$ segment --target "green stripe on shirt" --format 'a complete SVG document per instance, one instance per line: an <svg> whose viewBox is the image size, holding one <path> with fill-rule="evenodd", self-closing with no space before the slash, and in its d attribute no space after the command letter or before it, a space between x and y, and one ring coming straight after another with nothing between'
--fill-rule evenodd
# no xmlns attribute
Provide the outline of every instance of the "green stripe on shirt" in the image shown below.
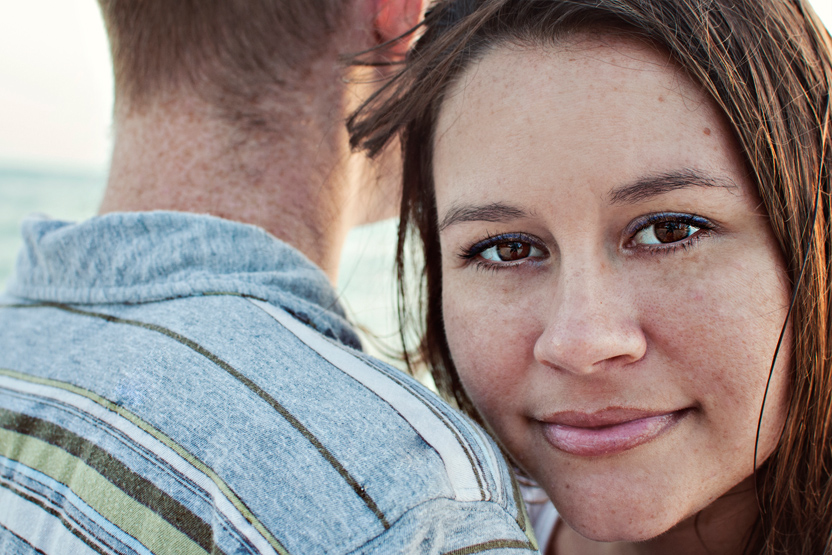
<svg viewBox="0 0 832 555"><path fill-rule="evenodd" d="M35 437L24 435L2 428L0 432L0 454L41 473L71 488L76 495L105 518L136 539L157 555L206 555L208 552L158 514L137 501L83 461L60 448Z"/></svg>
<svg viewBox="0 0 832 555"><path fill-rule="evenodd" d="M40 378L6 369L0 368L0 374L16 379L40 385L58 388L74 394L82 396L115 413L137 426L174 451L212 481L241 514L268 542L280 555L289 555L289 553L264 525L260 522L243 502L224 481L214 471L172 439L135 414L124 408L95 393L71 384L46 378Z"/></svg>

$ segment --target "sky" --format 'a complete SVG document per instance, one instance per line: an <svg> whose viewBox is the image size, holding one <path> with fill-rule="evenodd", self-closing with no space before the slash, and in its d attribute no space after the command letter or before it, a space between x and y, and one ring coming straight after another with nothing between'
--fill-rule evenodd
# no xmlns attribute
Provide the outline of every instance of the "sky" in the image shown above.
<svg viewBox="0 0 832 555"><path fill-rule="evenodd" d="M111 145L112 80L108 48L102 20L96 0L0 0L0 166L22 168L45 166L59 168L104 171L107 167ZM812 4L827 25L832 25L832 0L815 0Z"/></svg>
<svg viewBox="0 0 832 555"><path fill-rule="evenodd" d="M112 81L109 52L103 24L96 0L0 0L0 166L26 167L47 164L60 168L101 170L106 168L109 159L112 103Z"/></svg>

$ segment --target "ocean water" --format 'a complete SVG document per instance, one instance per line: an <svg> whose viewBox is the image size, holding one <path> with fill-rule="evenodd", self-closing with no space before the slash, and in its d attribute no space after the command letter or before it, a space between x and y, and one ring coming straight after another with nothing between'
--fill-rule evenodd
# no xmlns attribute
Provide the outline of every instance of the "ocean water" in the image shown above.
<svg viewBox="0 0 832 555"><path fill-rule="evenodd" d="M339 274L338 292L352 322L356 324L367 351L396 365L402 366L391 354L399 348L395 312L395 282L393 269L395 250L396 223L392 219L354 229L347 238ZM94 172L0 168L0 287L4 286L13 269L15 258L21 244L19 229L24 216L34 213L42 213L56 219L75 221L86 219L95 214L106 184L106 174Z"/></svg>

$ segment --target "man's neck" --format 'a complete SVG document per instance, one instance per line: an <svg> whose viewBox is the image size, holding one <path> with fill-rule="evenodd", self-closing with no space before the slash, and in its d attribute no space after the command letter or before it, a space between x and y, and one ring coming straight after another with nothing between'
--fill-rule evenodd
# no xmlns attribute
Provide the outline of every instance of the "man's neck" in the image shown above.
<svg viewBox="0 0 832 555"><path fill-rule="evenodd" d="M265 132L245 133L213 114L209 106L191 96L182 95L140 110L117 112L115 144L108 186L99 212L169 210L203 213L258 226L297 248L325 271L332 281L336 280L340 252L347 232L356 222L356 191L350 178L358 162L348 152L337 97L324 97L319 89L314 98L321 100L317 104L306 102L293 104L283 101L270 129Z"/></svg>

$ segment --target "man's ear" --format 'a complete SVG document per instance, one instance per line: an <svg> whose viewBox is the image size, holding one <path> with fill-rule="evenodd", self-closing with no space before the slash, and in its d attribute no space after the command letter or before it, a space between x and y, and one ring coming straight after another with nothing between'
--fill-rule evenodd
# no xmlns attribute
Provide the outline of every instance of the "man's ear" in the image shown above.
<svg viewBox="0 0 832 555"><path fill-rule="evenodd" d="M429 0L372 0L375 4L375 12L374 26L380 45L396 39L417 25L422 19ZM392 61L399 61L404 59L408 49L414 40L416 34L412 34L388 45L384 48Z"/></svg>

